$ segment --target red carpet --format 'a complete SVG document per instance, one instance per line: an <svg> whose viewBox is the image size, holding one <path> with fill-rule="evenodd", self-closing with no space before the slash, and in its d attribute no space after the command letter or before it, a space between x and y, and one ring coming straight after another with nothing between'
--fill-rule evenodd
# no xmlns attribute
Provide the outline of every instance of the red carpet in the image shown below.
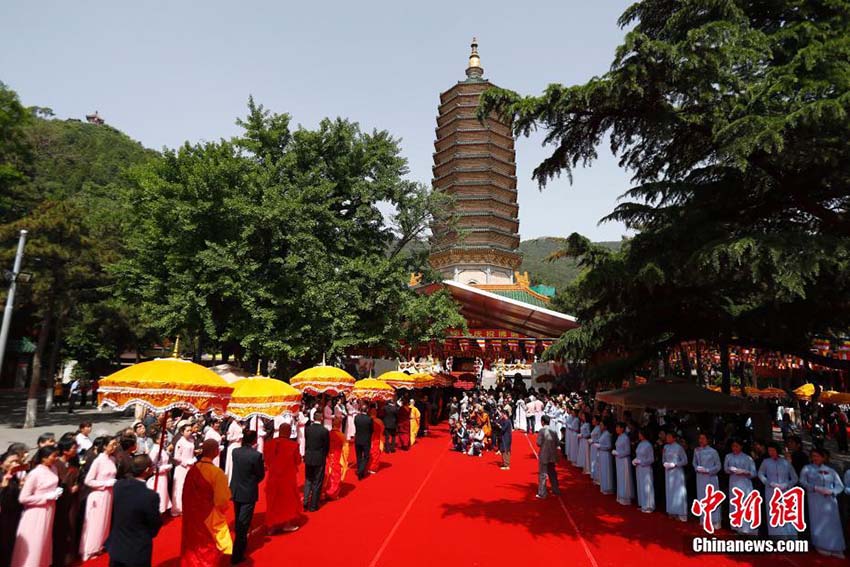
<svg viewBox="0 0 850 567"><path fill-rule="evenodd" d="M343 486L341 500L324 504L297 533L268 537L262 528L265 508L263 500L257 506L247 565L343 565L347 567L469 565L550 565L625 566L651 563L654 567L685 564L711 566L772 566L846 565L843 561L825 559L814 553L803 555L695 555L688 552L691 537L702 534L697 522L679 523L660 513L645 515L635 507L619 506L612 496L604 496L580 471L562 462L559 473L563 496L559 499L551 495L545 502L535 499L537 461L525 434L514 433L512 471L499 470L500 458L490 453L479 459L448 451L449 440L445 428L440 426L429 438L420 440L412 450L384 456L381 471L359 483L351 470ZM180 543L179 519L165 524L154 545L154 566L177 566ZM88 565L107 566L107 557L99 557Z"/></svg>

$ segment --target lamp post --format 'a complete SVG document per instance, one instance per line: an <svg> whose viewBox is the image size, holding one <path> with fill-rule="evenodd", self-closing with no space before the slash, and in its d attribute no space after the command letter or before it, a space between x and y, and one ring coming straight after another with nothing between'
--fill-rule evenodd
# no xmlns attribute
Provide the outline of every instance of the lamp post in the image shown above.
<svg viewBox="0 0 850 567"><path fill-rule="evenodd" d="M9 289L6 304L3 314L2 327L0 327L0 374L2 374L3 363L11 320L18 277L20 273L24 249L28 232L27 230L21 230L20 232L18 245L12 271L9 277L10 281Z"/></svg>

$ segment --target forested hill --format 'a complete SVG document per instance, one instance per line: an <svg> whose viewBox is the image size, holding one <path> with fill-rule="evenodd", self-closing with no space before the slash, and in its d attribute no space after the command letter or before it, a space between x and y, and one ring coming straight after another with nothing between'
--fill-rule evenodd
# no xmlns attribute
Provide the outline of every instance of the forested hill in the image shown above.
<svg viewBox="0 0 850 567"><path fill-rule="evenodd" d="M520 269L521 273L527 270L534 285L540 283L554 287L560 290L569 284L577 277L579 270L574 260L567 258L549 262L545 260L562 246L556 238L543 237L535 239L522 241L520 245L520 250L523 257L523 262ZM619 240L609 242L599 242L598 244L618 250L620 246Z"/></svg>
<svg viewBox="0 0 850 567"><path fill-rule="evenodd" d="M579 271L574 260L570 259L562 259L551 262L545 261L549 256L560 248L561 244L557 238L543 237L534 239L522 241L520 245L520 251L523 257L523 262L520 269L521 272L528 271L533 284L545 284L560 290L570 284L577 276ZM405 248L409 254L422 253L427 250L427 243L422 241L414 241ZM621 243L617 241L610 241L597 243L615 250L619 248Z"/></svg>
<svg viewBox="0 0 850 567"><path fill-rule="evenodd" d="M147 149L124 133L108 125L94 125L76 120L36 119L28 127L27 133L32 145L34 156L34 181L43 195L57 196L57 192L66 196L76 194L88 184L104 186L117 181L121 173L126 167L143 162L156 155L155 151Z"/></svg>

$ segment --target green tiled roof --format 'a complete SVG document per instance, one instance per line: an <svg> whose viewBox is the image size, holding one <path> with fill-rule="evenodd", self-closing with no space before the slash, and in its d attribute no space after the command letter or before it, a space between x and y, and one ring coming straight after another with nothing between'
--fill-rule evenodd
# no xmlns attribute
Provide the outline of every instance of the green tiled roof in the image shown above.
<svg viewBox="0 0 850 567"><path fill-rule="evenodd" d="M532 290L537 293L545 296L551 298L555 297L556 293L556 287L548 286L543 284L539 284L531 287Z"/></svg>
<svg viewBox="0 0 850 567"><path fill-rule="evenodd" d="M515 290L496 290L490 292L498 295L522 302L539 307L549 308L549 304L535 297L531 294L525 291Z"/></svg>

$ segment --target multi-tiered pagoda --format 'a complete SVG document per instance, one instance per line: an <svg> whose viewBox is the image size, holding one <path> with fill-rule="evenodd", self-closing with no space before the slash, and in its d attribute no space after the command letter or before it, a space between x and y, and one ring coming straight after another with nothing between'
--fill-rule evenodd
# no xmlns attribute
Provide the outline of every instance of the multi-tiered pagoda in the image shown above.
<svg viewBox="0 0 850 567"><path fill-rule="evenodd" d="M433 174L433 188L453 196L457 218L454 226L434 226L430 264L447 279L464 284L514 284L514 272L521 265L518 213L514 140L510 126L494 115L482 122L476 116L480 95L494 84L483 78L477 42L474 38L466 78L441 94L437 122Z"/></svg>

